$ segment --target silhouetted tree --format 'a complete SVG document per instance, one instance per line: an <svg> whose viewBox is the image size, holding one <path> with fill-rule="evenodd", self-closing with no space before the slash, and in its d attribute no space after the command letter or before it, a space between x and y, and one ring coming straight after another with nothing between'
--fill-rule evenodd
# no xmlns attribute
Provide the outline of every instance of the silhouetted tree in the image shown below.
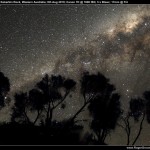
<svg viewBox="0 0 150 150"><path fill-rule="evenodd" d="M104 92L104 87L108 80L109 79L106 79L103 75L99 73L96 75L90 75L89 72L84 72L81 79L80 84L81 82L81 93L83 97L84 103L82 107L78 110L72 118L72 120L76 120L75 119L84 109L90 102L100 94L102 93L100 92Z"/></svg>
<svg viewBox="0 0 150 150"><path fill-rule="evenodd" d="M127 112L126 116L124 113L123 115L123 109L122 111L122 116L121 114L119 122L117 122L117 125L124 129L125 133L126 131L127 137L127 144L128 146L130 142L130 138L131 130L130 121L129 121L131 116L130 113L131 112ZM119 123L120 122L122 123Z"/></svg>
<svg viewBox="0 0 150 150"><path fill-rule="evenodd" d="M139 121L140 116L143 114L145 105L144 102L144 100L140 98L136 98L138 99L131 99L130 104L130 115L133 116L133 117L135 121Z"/></svg>
<svg viewBox="0 0 150 150"><path fill-rule="evenodd" d="M67 96L70 92L75 87L76 83L74 80L70 79L66 79L63 77L59 75L60 76L55 76L53 75L50 77L46 74L41 81L36 84L35 88L26 93L15 94L15 102L13 107L13 111L11 119L13 121L17 121L21 123L29 123L36 124L36 122L40 119L41 113L46 114L45 119L45 124L47 125L51 125L52 121L52 118L54 109L55 109L63 103ZM37 113L37 114L34 121L31 121L30 117L28 116L28 112L29 110L33 112L34 111L38 112Z"/></svg>
<svg viewBox="0 0 150 150"><path fill-rule="evenodd" d="M110 130L115 128L117 120L121 112L120 107L120 100L119 102L120 96L117 94L112 92L116 91L115 90L115 87L109 83L109 79L105 78L105 76L100 73L91 75L87 72L85 72L82 77L81 82L81 94L83 95L84 103L82 107L78 110L72 118L71 120L74 121L77 116L83 111L85 107L89 104L89 107L88 107L93 118L91 126L91 128L94 132L97 137L97 140L94 136L95 142L95 143L100 144L104 144L104 141L107 135L110 131Z"/></svg>
<svg viewBox="0 0 150 150"><path fill-rule="evenodd" d="M30 110L33 111L37 111L37 115L33 123L33 124L37 124L36 123L40 117L40 116L42 113L44 109L44 106L46 102L44 98L44 96L42 92L37 89L33 89L29 91L29 100Z"/></svg>
<svg viewBox="0 0 150 150"><path fill-rule="evenodd" d="M5 98L7 94L10 90L10 86L9 79L6 77L4 75L1 71L0 73L0 108L4 107L5 103Z"/></svg>
<svg viewBox="0 0 150 150"><path fill-rule="evenodd" d="M141 133L143 123L145 116L145 103L143 99L139 98L136 99L131 99L130 104L130 112L131 110L130 114L132 118L133 117L136 122L138 122L140 117L142 116L141 122L140 123L140 127L137 135L132 144L133 146L139 137Z"/></svg>
<svg viewBox="0 0 150 150"><path fill-rule="evenodd" d="M138 139L141 133L143 126L143 122L145 118L145 116L147 116L147 120L149 124L150 122L149 123L150 116L149 118L150 114L150 93L149 91L145 91L147 92L144 92L143 97L144 95L144 99L142 98L134 98L134 99L132 98L129 103L129 110L125 116L124 118L122 115L121 120L122 120L124 124L123 125L121 124L117 124L124 129L127 135L127 145L129 145L131 141L130 142L131 130L130 120L133 118L136 123L140 122L139 131L138 129L137 136L136 134L134 141L133 139L132 145L134 145Z"/></svg>
<svg viewBox="0 0 150 150"><path fill-rule="evenodd" d="M94 100L90 102L88 109L89 107L90 114L92 115L93 119L91 124L91 128L94 132L96 137L95 139L97 140L97 144L104 144L107 136L110 132L110 131L115 129L117 121L121 113L120 102L120 95L116 94L118 93L113 93L115 89L115 87L107 82L109 81L105 79L106 82L104 83L103 81L103 87L100 87L102 91L103 92L100 92L98 96L94 98ZM102 77L103 79L103 76Z"/></svg>
<svg viewBox="0 0 150 150"><path fill-rule="evenodd" d="M139 117L142 116L140 124L140 127L137 135L135 139L132 144L133 145L135 144L139 137L141 133L143 126L143 122L145 118L146 115L147 121L149 124L150 122L150 91L147 91L143 93L144 99L139 99L136 101L135 108L133 108L133 113L136 113L134 114L133 115L135 120L138 121L139 121Z"/></svg>
<svg viewBox="0 0 150 150"><path fill-rule="evenodd" d="M146 110L147 122L150 123L150 91L145 91L147 92L144 92L143 96L144 94L144 98L146 102Z"/></svg>
<svg viewBox="0 0 150 150"><path fill-rule="evenodd" d="M119 126L123 128L127 135L127 145L128 145L132 142L130 141L131 133L131 124L130 122L132 118L133 118L136 123L140 121L140 127L138 133L133 142L132 145L134 145L140 135L142 128L143 123L145 116L145 103L143 99L139 98L134 98L134 99L132 98L129 103L129 110L126 115L123 115L120 117L121 121L123 124L120 124L118 123ZM141 122L140 119L141 115L142 117Z"/></svg>
<svg viewBox="0 0 150 150"><path fill-rule="evenodd" d="M46 74L44 78L38 83L37 84L38 90L39 88L42 92L44 96L45 103L45 107L46 116L45 123L48 125L50 125L52 121L53 112L54 110L55 109L62 104L68 95L71 91L75 87L76 83L74 80L70 79L66 79L60 75L56 76L53 75L50 77Z"/></svg>
<svg viewBox="0 0 150 150"><path fill-rule="evenodd" d="M11 117L11 121L13 122L26 123L30 123L30 120L27 114L27 109L29 106L29 99L27 93L23 93L24 92L17 94L17 93L15 94L14 99L15 103L14 101L14 106L12 108L12 112L13 110Z"/></svg>
<svg viewBox="0 0 150 150"><path fill-rule="evenodd" d="M38 90L37 89L33 89L29 91L29 93L25 92L27 93L20 92L22 93L16 93L14 96L14 107L13 105L12 110L11 121L14 122L23 123L30 124L28 123L32 124L31 123L35 124L39 118L41 113L42 113L43 108L45 103L44 102L44 97L42 93ZM37 115L34 121L31 121L31 120L28 114L29 111L34 112L32 111L37 111Z"/></svg>

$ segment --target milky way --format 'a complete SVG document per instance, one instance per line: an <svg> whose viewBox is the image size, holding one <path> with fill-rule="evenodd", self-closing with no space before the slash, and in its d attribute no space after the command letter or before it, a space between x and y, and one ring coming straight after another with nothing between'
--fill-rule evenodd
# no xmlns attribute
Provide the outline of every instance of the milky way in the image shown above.
<svg viewBox="0 0 150 150"><path fill-rule="evenodd" d="M141 96L145 90L150 90L150 10L150 5L19 5L0 5L0 70L10 79L11 85L11 92L13 93L19 90L28 90L38 81L43 77L45 73L52 74L60 74L68 77L68 76L78 81L82 72L87 71L94 73L99 71L108 77L113 84L115 84L117 90L122 96L122 107L126 108L130 98L133 97ZM76 101L72 101L70 109L72 109L75 105L79 106Z"/></svg>

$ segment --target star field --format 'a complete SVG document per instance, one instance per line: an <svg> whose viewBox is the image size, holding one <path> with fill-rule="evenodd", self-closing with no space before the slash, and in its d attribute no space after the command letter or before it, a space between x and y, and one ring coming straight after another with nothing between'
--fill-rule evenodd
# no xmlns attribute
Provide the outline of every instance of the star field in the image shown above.
<svg viewBox="0 0 150 150"><path fill-rule="evenodd" d="M27 90L33 87L36 82L40 80L43 75L47 73L52 74L60 74L78 81L82 72L87 71L95 73L99 71L106 75L115 86L118 92L122 95L121 99L123 108L126 109L128 105L129 100L133 97L141 96L143 92L150 89L150 25L150 5L0 5L0 70L10 79L11 87L11 93L21 90ZM73 112L72 110L78 109L82 102L80 102L81 98L78 94L75 94L74 99L68 103L67 111L58 110L56 115L59 119L60 113L65 117L71 116ZM76 93L79 92L77 87Z"/></svg>

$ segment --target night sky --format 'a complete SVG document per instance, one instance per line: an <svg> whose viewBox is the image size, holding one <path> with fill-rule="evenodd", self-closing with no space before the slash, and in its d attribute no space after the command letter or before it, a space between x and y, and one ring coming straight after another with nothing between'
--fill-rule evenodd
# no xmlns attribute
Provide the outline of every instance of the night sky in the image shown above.
<svg viewBox="0 0 150 150"><path fill-rule="evenodd" d="M0 71L2 72L10 79L11 87L10 95L18 91L26 91L31 89L46 73L50 74L60 74L73 79L79 83L81 72L88 71L92 73L96 73L99 71L109 78L111 83L115 85L117 90L121 95L121 101L123 109L127 110L129 100L133 97L141 96L143 92L150 89L150 9L150 5L101 5L0 5ZM77 88L72 99L69 103L65 110L58 110L55 116L59 118L61 112L65 118L72 115L74 109L78 109L82 104L82 98L79 96ZM150 144L150 125L148 126L146 122L140 139L139 144ZM118 135L115 136L119 138L107 138L114 144L121 144L125 143L121 137L121 132L117 128ZM7 113L8 109L3 112L1 120L7 120L8 116ZM80 117L87 116L86 113Z"/></svg>

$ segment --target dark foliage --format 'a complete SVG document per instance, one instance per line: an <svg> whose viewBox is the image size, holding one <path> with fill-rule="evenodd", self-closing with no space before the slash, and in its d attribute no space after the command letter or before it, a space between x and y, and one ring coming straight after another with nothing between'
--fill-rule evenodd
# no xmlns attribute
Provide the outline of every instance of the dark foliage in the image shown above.
<svg viewBox="0 0 150 150"><path fill-rule="evenodd" d="M42 114L46 115L45 116L44 121L43 123L49 126L50 125L51 125L53 117L53 112L55 108L60 107L64 109L65 107L64 103L63 103L67 96L75 86L76 84L76 82L71 79L66 79L60 75L56 76L52 75L50 78L47 74L42 78L42 80L36 84L35 88L31 90L27 93L22 93L14 95L15 101L13 108L12 107L13 111L11 120L14 121L22 123L22 122L25 123L29 124L30 123L36 124L41 118ZM31 120L28 115L28 111L30 110L36 112L37 112L37 116L36 116L34 121L31 121Z"/></svg>
<svg viewBox="0 0 150 150"><path fill-rule="evenodd" d="M0 108L4 107L5 105L5 97L10 90L10 83L8 78L4 76L4 75L1 71L0 74Z"/></svg>
<svg viewBox="0 0 150 150"><path fill-rule="evenodd" d="M120 103L120 95L115 92L115 86L109 83L109 79L100 73L96 74L90 74L86 71L81 78L80 82L81 86L80 92L83 97L83 104L75 114L70 118L66 120L60 121L56 121L54 117L55 109L60 108L65 110L67 104L66 97L72 98L71 91L73 91L76 86L76 82L71 79L63 77L60 75L57 76L53 75L50 76L46 74L39 83L38 82L34 88L27 92L16 93L14 96L14 104L12 108L11 123L4 123L0 126L0 130L1 136L0 138L1 144L33 144L41 144L64 145L86 144L101 145L106 145L105 140L108 134L110 134L113 129L114 131L121 113L122 113ZM130 103L130 109L127 116L123 119L125 126L121 125L126 131L128 136L127 145L130 143L130 135L131 129L130 122L130 118L134 118L136 122L140 121L140 127L138 133L133 141L133 145L135 144L141 134L143 122L146 115L148 123L150 123L150 91L146 91L143 95L144 99L141 98L131 99ZM80 140L83 127L77 117L87 107L92 118L90 126L92 132L86 134L84 140ZM10 85L9 80L4 74L0 72L0 106L4 107L5 102L4 101L6 96L10 89ZM29 112L35 114L35 119L29 117ZM86 117L81 121L86 120Z"/></svg>
<svg viewBox="0 0 150 150"><path fill-rule="evenodd" d="M44 98L44 96L42 92L36 89L33 89L29 91L29 104L31 105L31 109L34 110L38 110L38 111L43 109L44 105L46 102Z"/></svg>
<svg viewBox="0 0 150 150"><path fill-rule="evenodd" d="M143 92L145 93L143 94L146 101L146 110L147 122L150 123L150 91L145 91L147 92Z"/></svg>
<svg viewBox="0 0 150 150"><path fill-rule="evenodd" d="M14 122L27 123L31 122L30 121L27 115L27 109L29 105L29 100L27 94L28 93L21 93L17 94L17 92L14 97L15 98L14 101L15 99L14 106L12 108L13 113L12 111L11 121Z"/></svg>
<svg viewBox="0 0 150 150"><path fill-rule="evenodd" d="M131 99L130 104L130 115L133 117L135 121L139 121L139 117L143 114L145 106L144 100L140 98L136 98L138 99Z"/></svg>
<svg viewBox="0 0 150 150"><path fill-rule="evenodd" d="M97 137L97 143L102 144L100 143L104 143L104 141L110 130L115 129L116 123L119 117L121 112L120 105L120 97L118 94L114 93L115 87L111 84L110 84L108 79L103 76L103 75L99 73L96 75L89 75L89 73L85 73L81 81L81 92L84 96L86 102L87 101L86 97L88 97L89 100L90 98L90 102L88 107L91 115L92 115L93 119L92 118L91 128L94 132Z"/></svg>
<svg viewBox="0 0 150 150"><path fill-rule="evenodd" d="M105 76L100 73L99 72L96 76L95 74L89 75L88 71L87 73L86 71L83 75L81 82L81 92L84 96L87 92L89 94L93 94L100 93L104 92L106 85L107 87L107 82L110 81L106 78L105 77Z"/></svg>

